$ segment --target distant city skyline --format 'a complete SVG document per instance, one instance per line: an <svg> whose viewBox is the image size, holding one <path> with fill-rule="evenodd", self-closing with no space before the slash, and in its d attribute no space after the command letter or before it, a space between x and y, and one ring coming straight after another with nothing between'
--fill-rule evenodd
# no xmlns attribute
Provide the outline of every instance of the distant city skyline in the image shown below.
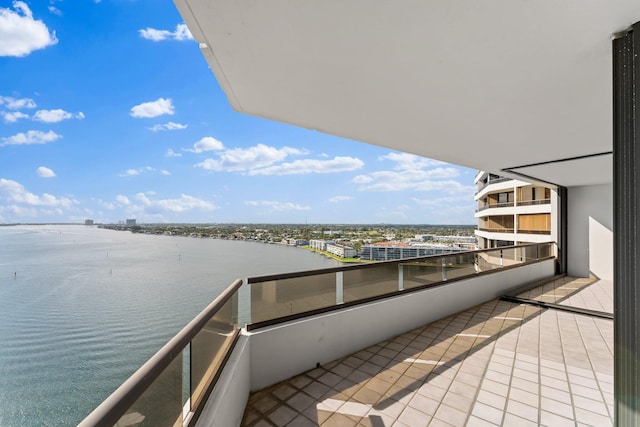
<svg viewBox="0 0 640 427"><path fill-rule="evenodd" d="M233 111L172 2L98 0L78 2L51 1L36 3L17 1L0 8L0 65L4 73L0 86L0 223L83 222L88 218L101 223L116 223L132 217L139 223L207 223L474 224L474 170L245 115Z"/></svg>

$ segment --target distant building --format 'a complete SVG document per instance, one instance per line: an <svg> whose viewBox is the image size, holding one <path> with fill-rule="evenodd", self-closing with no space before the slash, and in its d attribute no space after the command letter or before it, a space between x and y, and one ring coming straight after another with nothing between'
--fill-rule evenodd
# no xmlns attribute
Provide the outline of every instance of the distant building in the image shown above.
<svg viewBox="0 0 640 427"><path fill-rule="evenodd" d="M362 260L379 261L386 261L438 255L453 253L468 250L463 248L440 245L416 246L410 246L406 244L394 244L392 245L362 245L360 252L360 257Z"/></svg>
<svg viewBox="0 0 640 427"><path fill-rule="evenodd" d="M130 227L131 226L135 226L136 224L136 219L126 219L126 226Z"/></svg>
<svg viewBox="0 0 640 427"><path fill-rule="evenodd" d="M284 239L284 240L287 245L294 246L305 246L309 244L309 241L305 239L300 239L290 238L286 238L288 239Z"/></svg>
<svg viewBox="0 0 640 427"><path fill-rule="evenodd" d="M87 225L94 225L94 220L90 219L85 219L85 220L84 224Z"/></svg>
<svg viewBox="0 0 640 427"><path fill-rule="evenodd" d="M311 248L316 250L327 251L327 245L330 244L335 244L335 240L325 240L313 239L309 241L309 245Z"/></svg>
<svg viewBox="0 0 640 427"><path fill-rule="evenodd" d="M334 243L326 245L326 251L343 258L352 258L356 256L356 252L354 248Z"/></svg>

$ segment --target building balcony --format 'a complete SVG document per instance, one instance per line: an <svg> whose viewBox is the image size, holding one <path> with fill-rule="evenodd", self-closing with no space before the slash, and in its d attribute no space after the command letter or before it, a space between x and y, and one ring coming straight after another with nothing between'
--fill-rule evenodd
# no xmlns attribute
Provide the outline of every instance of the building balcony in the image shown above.
<svg viewBox="0 0 640 427"><path fill-rule="evenodd" d="M503 203L495 203L489 204L479 207L476 211L476 212L480 212L489 209L496 208L513 207L515 206L514 202L507 202Z"/></svg>
<svg viewBox="0 0 640 427"><path fill-rule="evenodd" d="M498 178L490 179L486 181L479 181L476 187L476 194L481 192L484 188L490 185L509 181L513 181L513 179L511 178L504 177L500 177Z"/></svg>
<svg viewBox="0 0 640 427"><path fill-rule="evenodd" d="M411 330L251 394L244 415L242 426L268 425L315 426L321 425L370 426L408 426L451 425L455 426L578 425L611 426L613 413L612 282L563 277L517 295L523 301L537 301L554 307L546 309L534 304L522 304L516 299L497 299Z"/></svg>
<svg viewBox="0 0 640 427"><path fill-rule="evenodd" d="M540 205L549 204L551 203L551 199L543 199L539 200L533 200L519 201L517 202L517 206L525 206Z"/></svg>
<svg viewBox="0 0 640 427"><path fill-rule="evenodd" d="M469 313L482 313L488 323L487 309L479 309L477 304L493 304L494 314L501 313L505 319L513 317L505 302L489 302L524 285L553 277L555 265L555 244L544 243L504 248L270 276L249 278L243 287L240 280L233 284L82 422L80 426L97 425L240 425L244 416L246 426L265 419L276 425L284 425L298 417L300 425L318 425L333 417L374 415L370 424L399 417L408 408L432 370L442 378L458 375L465 356L472 350L459 347L464 344L485 348L485 338L499 339L504 333L489 334L482 326L479 333L471 326L477 319L465 326L454 315L469 320ZM462 329L452 336L449 329L442 337L424 340L440 326L450 324ZM425 347L420 353L410 353L417 342ZM440 354L438 359L422 359L427 353ZM389 387L375 376L383 372ZM295 381L288 385L273 386L285 380ZM529 320L530 314L522 313L521 321ZM368 389L378 387L377 395L372 395ZM393 338L412 330L403 338Z"/></svg>
<svg viewBox="0 0 640 427"><path fill-rule="evenodd" d="M498 227L479 227L478 229L479 231L497 233L514 233L514 228Z"/></svg>
<svg viewBox="0 0 640 427"><path fill-rule="evenodd" d="M516 233L523 234L532 234L541 235L539 234L546 235L550 235L552 230L548 229L529 229L519 228Z"/></svg>

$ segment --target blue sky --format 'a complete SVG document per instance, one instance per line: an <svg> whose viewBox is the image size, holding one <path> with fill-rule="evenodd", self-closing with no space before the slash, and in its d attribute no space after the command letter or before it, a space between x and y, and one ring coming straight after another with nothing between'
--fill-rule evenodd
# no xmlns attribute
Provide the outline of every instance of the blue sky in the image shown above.
<svg viewBox="0 0 640 427"><path fill-rule="evenodd" d="M179 14L171 1L143 0L42 0L29 2L0 0L0 223L29 222L81 222L88 217L105 224L135 217L139 222L338 223L474 224L473 170L233 112Z"/></svg>

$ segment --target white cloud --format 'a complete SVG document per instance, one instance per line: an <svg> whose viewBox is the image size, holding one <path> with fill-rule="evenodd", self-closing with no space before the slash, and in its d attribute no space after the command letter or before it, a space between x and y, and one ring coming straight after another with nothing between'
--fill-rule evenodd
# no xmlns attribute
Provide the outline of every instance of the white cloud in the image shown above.
<svg viewBox="0 0 640 427"><path fill-rule="evenodd" d="M56 176L56 174L50 169L46 167L42 166L37 168L36 173L39 177L46 178L51 178Z"/></svg>
<svg viewBox="0 0 640 427"><path fill-rule="evenodd" d="M29 98L21 98L17 99L12 97L0 96L0 105L4 105L7 109L17 110L27 108L34 108L37 106L34 100Z"/></svg>
<svg viewBox="0 0 640 427"><path fill-rule="evenodd" d="M172 123L171 121L164 124L157 124L153 126L148 128L150 130L155 132L156 131L163 131L180 130L185 129L189 126L186 125L173 122Z"/></svg>
<svg viewBox="0 0 640 427"><path fill-rule="evenodd" d="M25 205L33 207L41 207L70 208L73 204L77 204L79 201L69 198L58 198L48 193L44 193L40 196L27 191L23 185L15 181L0 178L0 198L4 198L9 203L16 203L20 205Z"/></svg>
<svg viewBox="0 0 640 427"><path fill-rule="evenodd" d="M424 216L428 216L433 223L448 224L468 224L472 222L473 214L476 206L473 200L474 189L470 187L466 191L466 193L456 195L425 199L413 198L411 199L420 206L420 210Z"/></svg>
<svg viewBox="0 0 640 427"><path fill-rule="evenodd" d="M171 99L159 98L157 100L149 102L142 103L131 108L130 113L131 116L137 118L151 118L163 115L165 114L172 115L174 114L174 107Z"/></svg>
<svg viewBox="0 0 640 427"><path fill-rule="evenodd" d="M8 8L0 8L0 57L4 56L21 57L28 55L33 51L47 47L56 44L58 41L54 32L50 33L49 30L42 20L35 20L30 9L26 3L22 1L13 1L13 10Z"/></svg>
<svg viewBox="0 0 640 427"><path fill-rule="evenodd" d="M249 206L262 207L266 207L273 211L279 212L290 211L295 211L308 210L312 209L308 206L305 206L288 202L268 201L262 200L264 201L246 201L245 205Z"/></svg>
<svg viewBox="0 0 640 427"><path fill-rule="evenodd" d="M118 176L123 177L136 176L146 172L150 172L155 171L155 168L154 168L150 166L145 166L147 167L136 168L138 169L131 168L119 173Z"/></svg>
<svg viewBox="0 0 640 427"><path fill-rule="evenodd" d="M52 110L39 110L33 115L33 120L48 123L56 123L65 120L74 118L79 119L84 119L85 117L83 113L81 112L74 114L61 109L54 109Z"/></svg>
<svg viewBox="0 0 640 427"><path fill-rule="evenodd" d="M182 157L182 155L181 153L177 153L172 150L173 149L168 149L165 155L165 157L171 157L169 158L176 157Z"/></svg>
<svg viewBox="0 0 640 427"><path fill-rule="evenodd" d="M245 171L267 167L284 160L289 155L297 155L304 154L307 152L289 147L278 148L259 144L248 148L240 148L228 149L224 151L219 155L219 159L214 159L210 158L196 164L195 167L200 167L207 170L220 171Z"/></svg>
<svg viewBox="0 0 640 427"><path fill-rule="evenodd" d="M323 173L333 173L351 171L360 169L364 166L364 162L357 158L350 157L338 156L331 160L301 159L288 163L284 163L264 168L250 170L249 175L281 175L300 174Z"/></svg>
<svg viewBox="0 0 640 427"><path fill-rule="evenodd" d="M19 133L10 137L2 138L3 143L0 143L0 146L15 145L42 144L44 144L55 141L63 137L52 131L46 132L30 130L25 133Z"/></svg>
<svg viewBox="0 0 640 427"><path fill-rule="evenodd" d="M455 168L447 167L428 170L377 171L366 175L361 175L354 177L353 182L361 185L360 190L369 191L400 191L405 190L426 191L439 190L452 192L453 191L459 191L462 186L459 182L451 180L460 174Z"/></svg>
<svg viewBox="0 0 640 427"><path fill-rule="evenodd" d="M63 15L62 11L54 6L50 5L48 8L49 12L56 15L61 16Z"/></svg>
<svg viewBox="0 0 640 427"><path fill-rule="evenodd" d="M330 202L335 203L343 201L347 201L352 199L352 197L348 196L334 196L329 199Z"/></svg>
<svg viewBox="0 0 640 427"><path fill-rule="evenodd" d="M421 169L427 167L443 165L446 163L439 161L422 157L407 153L396 152L392 152L384 156L379 157L379 160L390 160L396 163L395 170L406 170Z"/></svg>
<svg viewBox="0 0 640 427"><path fill-rule="evenodd" d="M216 139L212 137L204 137L196 142L193 149L183 149L186 151L196 153L201 153L207 151L217 151L225 149L223 143Z"/></svg>
<svg viewBox="0 0 640 427"><path fill-rule="evenodd" d="M117 195L116 198L116 202L121 205L123 206L127 206L130 205L130 201L126 196L122 195Z"/></svg>
<svg viewBox="0 0 640 427"><path fill-rule="evenodd" d="M365 184L373 181L373 179L371 176L365 175L359 175L355 177L354 177L352 181L357 184Z"/></svg>
<svg viewBox="0 0 640 427"><path fill-rule="evenodd" d="M213 203L184 194L181 194L180 198L174 199L162 199L154 200L150 199L143 193L138 193L135 197L136 200L142 203L142 206L145 212L152 213L157 213L165 211L179 213L195 209L211 211L217 208Z"/></svg>
<svg viewBox="0 0 640 427"><path fill-rule="evenodd" d="M165 170L161 170L160 173L161 175L168 176L172 174L169 171Z"/></svg>
<svg viewBox="0 0 640 427"><path fill-rule="evenodd" d="M148 28L139 30L139 33L143 38L157 42L169 39L170 40L176 40L180 41L189 40L193 40L193 37L188 28L185 24L178 24L174 31L164 30L160 30L152 28Z"/></svg>
<svg viewBox="0 0 640 427"><path fill-rule="evenodd" d="M25 119L29 118L29 115L23 113L18 111L14 111L16 112L8 112L2 113L4 121L8 123L14 123L18 120L21 119Z"/></svg>

